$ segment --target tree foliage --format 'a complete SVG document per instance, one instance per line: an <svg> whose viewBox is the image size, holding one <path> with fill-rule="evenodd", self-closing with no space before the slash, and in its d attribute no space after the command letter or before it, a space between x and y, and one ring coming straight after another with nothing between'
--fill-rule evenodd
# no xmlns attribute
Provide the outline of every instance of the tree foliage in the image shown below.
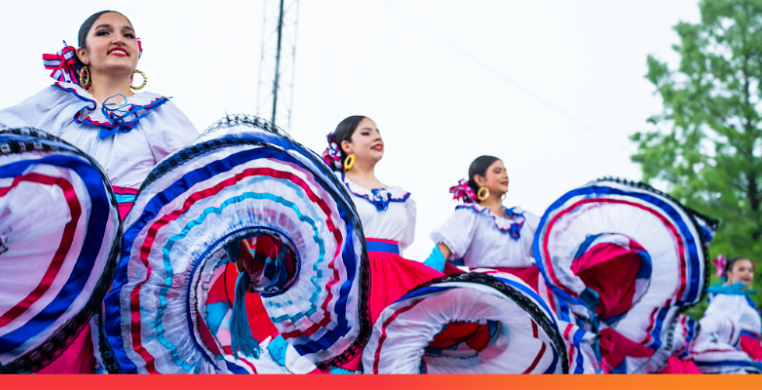
<svg viewBox="0 0 762 390"><path fill-rule="evenodd" d="M639 144L638 151L631 160L641 165L645 181L663 188L686 205L704 214L721 220L720 228L710 246L711 255L744 256L762 266L762 138L760 106L762 71L762 0L704 0L700 2L701 22L696 24L681 22L674 27L681 41L672 48L682 57L679 66L674 70L650 54L647 59L648 71L646 77L656 88L663 101L664 110L647 121L655 126L650 131L635 133L631 139ZM762 268L757 267L755 285L760 286ZM754 297L757 302L762 298L758 295Z"/></svg>

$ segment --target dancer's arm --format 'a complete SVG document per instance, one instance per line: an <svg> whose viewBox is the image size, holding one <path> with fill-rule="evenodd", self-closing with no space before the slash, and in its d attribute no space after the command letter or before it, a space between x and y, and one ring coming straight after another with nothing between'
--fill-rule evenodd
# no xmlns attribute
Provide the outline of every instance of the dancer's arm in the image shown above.
<svg viewBox="0 0 762 390"><path fill-rule="evenodd" d="M451 254L451 252L445 244L439 243L433 248L432 252L429 256L424 262L424 264L440 272L444 271L446 260Z"/></svg>
<svg viewBox="0 0 762 390"><path fill-rule="evenodd" d="M250 271L252 270L254 265L255 257L247 241L245 240L239 240L239 248L240 250L239 255L235 262L237 268L239 272Z"/></svg>

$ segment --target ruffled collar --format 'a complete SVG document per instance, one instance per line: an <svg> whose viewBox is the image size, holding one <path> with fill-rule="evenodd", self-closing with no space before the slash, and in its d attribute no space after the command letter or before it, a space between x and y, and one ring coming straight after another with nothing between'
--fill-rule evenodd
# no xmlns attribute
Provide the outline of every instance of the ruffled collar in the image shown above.
<svg viewBox="0 0 762 390"><path fill-rule="evenodd" d="M405 202L410 197L410 193L403 190L401 188L395 187L372 189L367 189L353 182L342 173L340 177L351 194L364 199L375 206L378 211L386 211L390 202Z"/></svg>
<svg viewBox="0 0 762 390"><path fill-rule="evenodd" d="M113 104L99 105L92 95L77 84L64 82L57 82L52 85L64 92L70 93L86 104L74 114L75 123L100 127L99 136L103 140L119 131L128 132L138 124L139 120L149 115L158 107L167 102L169 98L149 92L138 93L128 98L121 104Z"/></svg>
<svg viewBox="0 0 762 390"><path fill-rule="evenodd" d="M520 239L520 232L526 220L523 213L523 211L520 207L507 208L503 205L502 210L511 218L509 219L496 215L488 208L474 203L455 206L457 209L469 209L474 212L481 215L492 218L495 227L502 233L508 233L512 238L516 240Z"/></svg>

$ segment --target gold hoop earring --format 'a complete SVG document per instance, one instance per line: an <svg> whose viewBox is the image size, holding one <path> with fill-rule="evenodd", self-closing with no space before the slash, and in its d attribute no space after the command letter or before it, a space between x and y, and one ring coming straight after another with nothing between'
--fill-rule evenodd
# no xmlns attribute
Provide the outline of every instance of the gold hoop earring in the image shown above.
<svg viewBox="0 0 762 390"><path fill-rule="evenodd" d="M489 189L485 187L483 187L479 189L477 193L477 197L479 201L483 201L487 199L489 196ZM483 193L484 191L484 195Z"/></svg>
<svg viewBox="0 0 762 390"><path fill-rule="evenodd" d="M90 87L91 78L90 77L89 67L86 65L80 70L79 75L79 81L82 88L86 89Z"/></svg>
<svg viewBox="0 0 762 390"><path fill-rule="evenodd" d="M353 167L355 160L355 155L353 154L351 154L347 156L344 162L344 170L349 170Z"/></svg>
<svg viewBox="0 0 762 390"><path fill-rule="evenodd" d="M133 72L133 76L135 73L139 73L142 77L143 79L143 83L140 86L136 87L131 84L130 87L132 89L136 91L139 90L143 89L147 84L147 77L145 73L139 70L135 69Z"/></svg>

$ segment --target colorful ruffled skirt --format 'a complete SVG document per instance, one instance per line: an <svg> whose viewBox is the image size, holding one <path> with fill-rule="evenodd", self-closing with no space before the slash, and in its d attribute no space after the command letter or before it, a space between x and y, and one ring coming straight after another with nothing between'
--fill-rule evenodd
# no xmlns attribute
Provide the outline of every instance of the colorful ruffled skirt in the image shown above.
<svg viewBox="0 0 762 390"><path fill-rule="evenodd" d="M88 321L98 309L111 282L118 255L119 220L116 202L105 174L93 159L64 141L39 130L25 128L0 131L0 216L0 294L3 298L0 304L0 369L5 372L71 373L94 373L92 346L89 337Z"/></svg>

